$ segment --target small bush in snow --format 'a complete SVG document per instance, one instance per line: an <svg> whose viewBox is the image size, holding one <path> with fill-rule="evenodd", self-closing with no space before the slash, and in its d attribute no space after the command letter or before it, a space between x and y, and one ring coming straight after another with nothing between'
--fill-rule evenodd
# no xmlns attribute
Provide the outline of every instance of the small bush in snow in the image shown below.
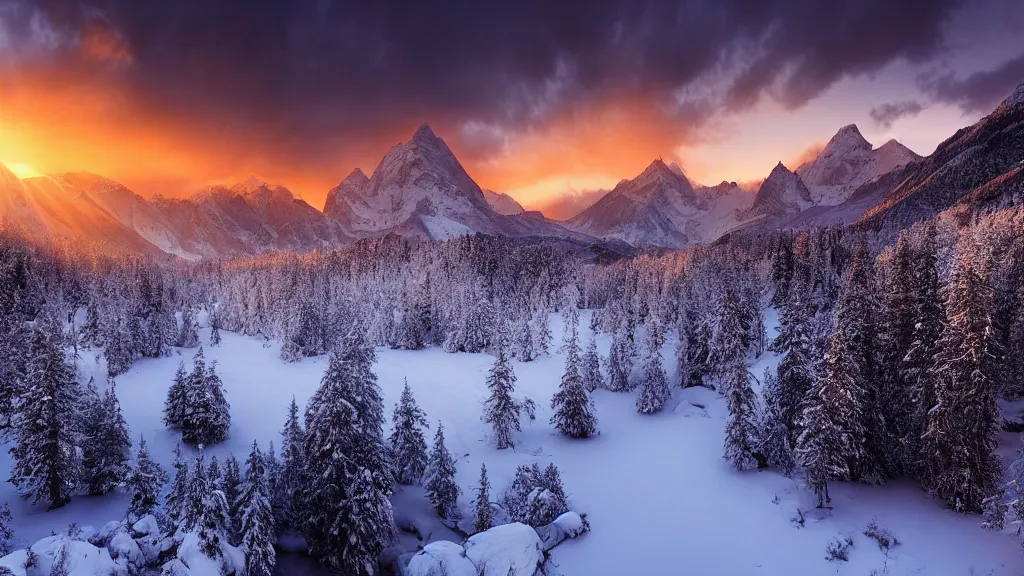
<svg viewBox="0 0 1024 576"><path fill-rule="evenodd" d="M798 508L795 516L790 519L791 523L797 528L804 528L806 520L803 511Z"/></svg>
<svg viewBox="0 0 1024 576"><path fill-rule="evenodd" d="M846 537L843 539L835 538L826 546L826 558L829 562L844 561L844 562L849 560L849 550L853 545L853 541L851 537Z"/></svg>
<svg viewBox="0 0 1024 576"><path fill-rule="evenodd" d="M891 548L897 547L901 544L899 540L893 536L889 530L878 526L876 519L872 519L867 526L863 534L868 537L874 540L878 543L880 550L887 551Z"/></svg>

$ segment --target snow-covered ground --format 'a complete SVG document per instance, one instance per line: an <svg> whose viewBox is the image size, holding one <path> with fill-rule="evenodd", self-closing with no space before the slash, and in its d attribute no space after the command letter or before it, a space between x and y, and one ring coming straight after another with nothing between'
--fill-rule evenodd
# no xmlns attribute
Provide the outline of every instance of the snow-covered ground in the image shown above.
<svg viewBox="0 0 1024 576"><path fill-rule="evenodd" d="M861 533L873 518L902 542L889 554L889 575L1024 575L1024 558L1015 535L982 531L979 518L951 513L908 482L883 486L833 485L833 511L816 511L810 493L797 482L770 471L737 473L721 457L726 403L707 389L676 390L665 412L648 417L635 413L635 394L594 393L601 436L579 442L556 435L550 423L550 398L558 386L565 358L559 354L526 364L515 363L518 392L539 402L537 421L525 425L515 450L496 451L488 440L489 429L480 421L481 405L487 394L484 380L493 358L483 354L449 354L437 348L420 351L379 350L376 369L389 416L406 378L433 425L442 420L448 447L456 458L464 514L468 517L481 462L487 465L495 500L520 464L554 462L561 469L572 509L588 513L593 531L554 549L552 563L565 575L671 574L864 575L886 563L881 550ZM232 451L243 460L253 440L279 443L278 432L293 394L302 406L314 392L327 365L324 357L287 365L278 359L279 343L266 348L261 340L224 332L222 346L204 349L208 359L216 359L233 415L230 440L207 450L221 459ZM156 459L169 470L178 436L160 424L164 397L179 361L189 364L196 350L180 350L171 358L141 360L117 380L117 392L133 437L144 434ZM18 548L76 522L98 527L122 515L127 503L122 493L99 498L80 497L53 513L26 505L7 482L0 485L0 499L11 501ZM830 563L825 560L825 546L836 537L853 539L849 562ZM106 368L87 352L81 366L102 383ZM768 354L750 368L757 377L776 360ZM10 458L5 449L0 456L0 473L9 470ZM792 522L799 508L806 516L803 528ZM674 373L670 343L665 350L666 366ZM553 334L561 335L561 319L552 317ZM604 335L599 340L605 352L610 341ZM208 341L208 329L202 329L202 342Z"/></svg>

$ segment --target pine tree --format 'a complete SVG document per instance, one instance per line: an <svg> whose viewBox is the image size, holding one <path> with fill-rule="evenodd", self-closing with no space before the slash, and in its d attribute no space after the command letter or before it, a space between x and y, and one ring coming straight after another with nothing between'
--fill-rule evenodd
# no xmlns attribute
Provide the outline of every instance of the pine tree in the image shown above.
<svg viewBox="0 0 1024 576"><path fill-rule="evenodd" d="M224 493L219 490L210 490L202 500L201 511L196 523L201 548L208 557L216 559L221 556L224 544L229 543L230 517L228 507Z"/></svg>
<svg viewBox="0 0 1024 576"><path fill-rule="evenodd" d="M9 450L14 459L10 480L18 488L34 503L44 500L50 503L50 509L60 507L68 502L80 479L81 467L74 438L75 412L79 402L79 391L74 368L64 357L60 329L56 322L49 322L35 330L30 346L30 358L25 388L20 403L20 411L15 426L16 444Z"/></svg>
<svg viewBox="0 0 1024 576"><path fill-rule="evenodd" d="M212 347L221 345L220 322L220 315L215 306L210 313L210 324L211 332L209 345Z"/></svg>
<svg viewBox="0 0 1024 576"><path fill-rule="evenodd" d="M494 526L494 515L491 507L489 494L490 488L490 484L488 479L486 465L482 464L479 485L475 502L474 522L473 529L474 533L484 532Z"/></svg>
<svg viewBox="0 0 1024 576"><path fill-rule="evenodd" d="M181 427L183 440L188 443L208 445L217 443L226 439L230 424L230 408L224 396L222 383L216 372L216 362L207 366L204 360L202 347L195 356L193 371L187 378L184 391L185 405L183 421Z"/></svg>
<svg viewBox="0 0 1024 576"><path fill-rule="evenodd" d="M185 494L181 526L187 533L197 530L202 523L207 504L207 498L212 492L207 475L205 457L201 448L194 459L189 477L189 481Z"/></svg>
<svg viewBox="0 0 1024 576"><path fill-rule="evenodd" d="M426 491L435 512L443 519L457 525L461 517L457 501L461 491L454 478L456 472L454 462L444 443L444 436L443 427L439 421L430 457L427 474Z"/></svg>
<svg viewBox="0 0 1024 576"><path fill-rule="evenodd" d="M170 490L165 499L164 508L167 523L172 534L183 526L186 517L188 505L188 492L191 482L189 464L182 457L180 443L174 449L175 459L173 463L174 475Z"/></svg>
<svg viewBox="0 0 1024 576"><path fill-rule="evenodd" d="M809 330L806 304L798 297L794 297L786 306L780 319L782 327L780 334L772 343L773 350L784 356L777 366L777 377L774 382L776 386L772 389L771 410L777 410L786 429L790 446L794 445L800 433L798 424L801 412L801 405L814 384L814 369L812 365L812 346Z"/></svg>
<svg viewBox="0 0 1024 576"><path fill-rule="evenodd" d="M212 455L209 466L207 470L207 477L210 484L211 490L219 490L223 491L223 473L216 455Z"/></svg>
<svg viewBox="0 0 1024 576"><path fill-rule="evenodd" d="M655 322L649 326L648 333L647 351L643 363L643 378L640 392L637 398L636 405L637 411L642 414L653 414L661 411L671 397L671 392L666 374L662 363L661 350L664 343L664 337L659 324Z"/></svg>
<svg viewBox="0 0 1024 576"><path fill-rule="evenodd" d="M764 373L762 386L764 402L759 421L759 430L757 442L758 449L764 456L768 465L781 471L785 476L790 477L794 471L796 466L790 436L790 432L787 426L783 406L783 397L778 380L767 368Z"/></svg>
<svg viewBox="0 0 1024 576"><path fill-rule="evenodd" d="M251 576L271 576L276 560L274 545L276 538L274 520L271 507L271 499L263 455L255 441L252 450L246 462L246 474L237 503L239 518L239 529L241 536L241 546L246 556L246 575Z"/></svg>
<svg viewBox="0 0 1024 576"><path fill-rule="evenodd" d="M521 403L517 403L513 396L514 387L516 379L507 355L507 348L503 335L497 345L495 361L490 370L487 382L490 395L485 402L483 420L492 425L495 444L498 450L514 447L513 433L521 430L520 417L520 411L525 409L532 419L532 404L528 401Z"/></svg>
<svg viewBox="0 0 1024 576"><path fill-rule="evenodd" d="M568 340L566 346L566 365L559 389L552 398L551 406L555 411L550 422L564 435L574 438L588 438L596 433L596 420L591 399L584 385L580 370L580 351L576 323L571 323L568 327Z"/></svg>
<svg viewBox="0 0 1024 576"><path fill-rule="evenodd" d="M827 376L818 380L807 397L802 409L797 426L800 431L796 446L796 458L806 472L806 482L818 498L820 508L830 501L828 486L828 481L845 481L850 479L849 459L847 455L849 448L849 440L842 428L836 424L836 415L852 409L850 405L851 399L834 377Z"/></svg>
<svg viewBox="0 0 1024 576"><path fill-rule="evenodd" d="M545 310L541 310L535 319L536 331L534 338L537 354L549 355L553 339L550 327L548 314Z"/></svg>
<svg viewBox="0 0 1024 576"><path fill-rule="evenodd" d="M395 533L393 514L381 473L373 469L378 461L386 464L386 458L365 458L365 450L374 448L373 444L366 446L368 437L373 438L381 428L382 416L374 425L376 430L365 431L356 406L362 403L350 395L353 389L352 380L366 379L369 366L360 366L370 357L360 344L357 351L352 349L357 343L349 340L345 346L350 351L332 355L320 386L307 407L305 416L306 430L303 459L306 477L316 480L305 484L302 491L303 524L301 528L312 555L335 569L351 574L373 574L378 554L393 540Z"/></svg>
<svg viewBox="0 0 1024 576"><path fill-rule="evenodd" d="M237 506L238 499L241 491L242 479L239 462L233 454L228 456L225 460L223 482L223 490L229 509L231 519L232 545L237 544L237 540L234 536L238 534L239 516Z"/></svg>
<svg viewBox="0 0 1024 576"><path fill-rule="evenodd" d="M910 397L913 403L911 429L903 440L910 459L909 465L920 482L925 482L927 456L923 449L922 440L928 428L928 413L936 403L934 376L929 372L934 364L945 321L939 282L936 241L936 231L934 225L928 225L925 229L921 244L911 263L915 323L912 343L901 363L902 378L910 388Z"/></svg>
<svg viewBox="0 0 1024 576"><path fill-rule="evenodd" d="M131 452L131 443L128 430L111 380L101 400L93 386L87 397L92 405L85 413L86 420L83 424L82 461L82 480L90 495L102 495L110 492L125 481L128 475Z"/></svg>
<svg viewBox="0 0 1024 576"><path fill-rule="evenodd" d="M531 362L536 358L537 354L534 343L534 336L530 324L530 319L528 314L520 314L511 329L513 337L513 356L521 362Z"/></svg>
<svg viewBox="0 0 1024 576"><path fill-rule="evenodd" d="M619 392L631 390L634 386L631 376L636 354L632 331L620 329L613 334L608 360L608 386L610 390Z"/></svg>
<svg viewBox="0 0 1024 576"><path fill-rule="evenodd" d="M283 439L281 469L277 479L276 488L272 495L272 501L275 511L275 522L281 530L297 527L300 523L300 511L296 508L303 498L298 494L303 488L303 446L305 439L305 432L300 421L297 402L293 395L286 422L281 432Z"/></svg>
<svg viewBox="0 0 1024 576"><path fill-rule="evenodd" d="M182 323L177 342L177 346L183 348L193 348L199 345L198 331L198 327L193 314L190 308L186 307L182 313Z"/></svg>
<svg viewBox="0 0 1024 576"><path fill-rule="evenodd" d="M140 434L135 462L125 483L131 498L127 512L128 522L135 522L147 515L154 514L159 506L159 497L164 485L167 481L167 474L160 465L151 458L144 437Z"/></svg>
<svg viewBox="0 0 1024 576"><path fill-rule="evenodd" d="M13 524L13 519L8 505L5 501L0 508L0 557L10 554L11 550L10 544L14 537Z"/></svg>
<svg viewBox="0 0 1024 576"><path fill-rule="evenodd" d="M395 406L392 418L393 430L389 439L392 455L392 464L396 481L401 484L417 484L422 478L427 466L427 447L422 428L428 427L424 412L418 407L406 380L400 400Z"/></svg>
<svg viewBox="0 0 1024 576"><path fill-rule="evenodd" d="M177 370L173 382L169 389L165 403L163 421L165 425L175 429L180 429L184 424L187 401L186 395L188 382L188 375L182 361Z"/></svg>
<svg viewBox="0 0 1024 576"><path fill-rule="evenodd" d="M935 404L928 412L928 426L923 438L924 470L924 486L934 493L950 507L962 512L980 512L984 500L996 491L1001 474L1000 460L995 452L999 427L999 412L997 404L998 373L1002 350L992 326L990 311L992 292L986 280L964 254L960 254L945 292L946 320L929 375L934 378Z"/></svg>
<svg viewBox="0 0 1024 576"><path fill-rule="evenodd" d="M596 337L592 335L583 359L581 373L585 389L590 393L603 386L604 382L601 372L601 359L597 348Z"/></svg>
<svg viewBox="0 0 1024 576"><path fill-rule="evenodd" d="M830 337L825 362L824 386L843 410L832 410L832 423L839 427L843 436L842 456L847 459L851 479L871 483L880 483L883 479L880 463L880 448L877 443L885 433L881 410L878 406L878 382L875 311L877 306L872 268L865 243L861 243L851 263L835 313L835 329Z"/></svg>
<svg viewBox="0 0 1024 576"><path fill-rule="evenodd" d="M756 398L750 383L750 375L744 360L734 359L734 364L722 383L722 392L727 400L729 411L729 418L726 425L726 435L723 457L732 463L737 470L747 470L755 467L757 463L753 453L756 442L756 429L754 420L756 416Z"/></svg>

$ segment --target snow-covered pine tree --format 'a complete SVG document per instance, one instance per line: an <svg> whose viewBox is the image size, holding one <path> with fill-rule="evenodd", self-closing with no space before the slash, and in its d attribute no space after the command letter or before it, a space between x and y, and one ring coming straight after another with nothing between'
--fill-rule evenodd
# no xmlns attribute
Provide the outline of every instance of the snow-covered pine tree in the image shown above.
<svg viewBox="0 0 1024 576"><path fill-rule="evenodd" d="M904 380L910 388L909 395L913 401L911 430L903 440L910 460L909 467L919 481L924 482L926 457L922 445L922 440L928 428L928 412L936 405L935 378L930 372L939 351L938 344L946 320L940 290L935 225L927 224L922 234L919 246L911 262L911 284L913 292L915 324L912 343L901 364Z"/></svg>
<svg viewBox="0 0 1024 576"><path fill-rule="evenodd" d="M130 497L130 501L126 515L129 522L133 523L147 515L154 514L159 506L159 497L168 478L167 474L160 465L151 458L144 436L140 435L134 465L131 469L125 484Z"/></svg>
<svg viewBox="0 0 1024 576"><path fill-rule="evenodd" d="M750 374L747 368L745 359L734 358L732 367L724 376L722 383L722 392L726 398L729 410L729 417L726 426L723 458L732 463L737 470L747 470L757 466L757 461L754 455L754 449L756 445L757 431L755 420L757 414L756 397L750 384Z"/></svg>
<svg viewBox="0 0 1024 576"><path fill-rule="evenodd" d="M223 473L219 461L214 454L211 458L207 471L207 476L211 490L219 490L223 491Z"/></svg>
<svg viewBox="0 0 1024 576"><path fill-rule="evenodd" d="M393 430L389 440L391 450L393 474L398 483L409 485L420 483L427 466L427 447L422 428L429 427L425 414L417 405L406 379L400 400L395 406L392 417Z"/></svg>
<svg viewBox="0 0 1024 576"><path fill-rule="evenodd" d="M806 471L806 482L818 498L818 506L822 507L831 501L828 491L828 481L845 481L850 479L849 460L849 440L842 428L835 423L838 419L835 415L851 409L851 399L844 389L846 381L839 378L842 374L828 373L823 377L818 379L803 404L797 427L800 431L796 446L796 459Z"/></svg>
<svg viewBox="0 0 1024 576"><path fill-rule="evenodd" d="M601 371L601 358L598 352L596 338L593 333L583 358L581 371L584 387L588 392L592 392L604 385L604 380Z"/></svg>
<svg viewBox="0 0 1024 576"><path fill-rule="evenodd" d="M568 510L566 495L557 467L551 464L543 471L536 462L530 465L520 465L513 480L502 497L502 504L511 519L516 522L521 522L537 527L548 524L560 515Z"/></svg>
<svg viewBox="0 0 1024 576"><path fill-rule="evenodd" d="M668 381L662 362L661 349L664 344L664 334L659 322L655 318L648 327L647 347L642 366L643 373L640 392L637 398L636 405L637 411L642 414L653 414L661 411L671 397L671 392Z"/></svg>
<svg viewBox="0 0 1024 576"><path fill-rule="evenodd" d="M167 397L165 401L163 421L166 426L176 429L180 429L184 424L187 401L186 395L188 382L188 375L182 362L179 366L175 374L173 383L168 390Z"/></svg>
<svg viewBox="0 0 1024 576"><path fill-rule="evenodd" d="M444 435L442 423L438 422L438 427L436 432L427 470L426 492L434 510L441 518L456 526L461 519L461 515L457 501L461 491L454 478L456 471L453 458L444 443Z"/></svg>
<svg viewBox="0 0 1024 576"><path fill-rule="evenodd" d="M165 519L169 529L168 533L172 534L183 526L188 506L188 492L191 482L189 466L187 461L182 458L180 443L175 446L175 460L173 461L174 475L170 489L165 498L164 507Z"/></svg>
<svg viewBox="0 0 1024 576"><path fill-rule="evenodd" d="M531 362L536 358L537 354L534 343L534 337L532 329L530 325L530 318L528 314L524 313L517 316L515 322L510 329L512 337L512 355L521 362Z"/></svg>
<svg viewBox="0 0 1024 576"><path fill-rule="evenodd" d="M507 337L503 334L499 336L495 352L496 356L487 379L487 384L490 394L484 405L483 421L492 425L495 445L499 450L514 447L513 433L521 430L520 412L525 410L532 420L533 416L533 404L528 400L517 402L513 396L516 378L508 357Z"/></svg>
<svg viewBox="0 0 1024 576"><path fill-rule="evenodd" d="M814 370L812 358L812 344L809 331L807 304L799 298L799 291L794 288L791 292L794 298L786 304L780 319L782 328L777 338L772 342L773 350L784 356L777 367L770 410L777 410L787 431L790 445L794 446L800 432L798 425L800 419L801 405L814 384Z"/></svg>
<svg viewBox="0 0 1024 576"><path fill-rule="evenodd" d="M202 449L200 449L193 460L189 476L189 482L185 494L181 526L185 532L189 532L197 530L202 522L207 503L207 497L212 491L207 475L205 457Z"/></svg>
<svg viewBox="0 0 1024 576"><path fill-rule="evenodd" d="M84 414L82 444L82 481L90 495L102 495L112 491L128 477L131 452L131 443L129 433L114 388L114 383L111 379L102 398L97 394L95 387L90 385L90 391L87 395L89 405Z"/></svg>
<svg viewBox="0 0 1024 576"><path fill-rule="evenodd" d="M781 392L778 379L766 367L762 381L762 394L764 400L759 420L759 428L757 440L757 449L764 455L767 465L775 468L788 477L792 476L796 466L789 431L786 424L784 411L782 405L783 396Z"/></svg>
<svg viewBox="0 0 1024 576"><path fill-rule="evenodd" d="M44 321L34 330L29 349L30 358L18 416L15 422L15 445L9 450L14 459L10 481L26 495L32 503L47 500L51 509L60 507L68 502L81 477L81 466L75 440L76 409L79 405L79 387L75 377L75 368L66 361L63 349L60 327L56 320Z"/></svg>
<svg viewBox="0 0 1024 576"><path fill-rule="evenodd" d="M822 386L826 389L825 397L836 399L831 411L833 423L843 432L844 445L840 452L847 460L851 479L871 483L881 483L884 479L880 464L878 440L885 434L881 410L877 405L878 392L876 335L877 327L876 316L877 302L873 268L866 244L861 242L851 262L835 312L835 328L829 339Z"/></svg>
<svg viewBox="0 0 1024 576"><path fill-rule="evenodd" d="M230 408L224 396L222 383L216 372L216 362L207 366L204 360L202 347L195 356L193 370L186 380L185 393L186 406L182 426L182 439L187 443L208 445L217 443L226 439L230 424Z"/></svg>
<svg viewBox="0 0 1024 576"><path fill-rule="evenodd" d="M923 438L924 470L923 485L952 508L962 512L980 512L984 500L996 491L1002 471L999 457L996 453L999 418L997 399L1000 360L1003 352L993 329L990 311L993 291L963 248L958 253L951 278L944 291L946 306L946 321L937 345L938 350L929 373L935 380L935 405L928 412L928 427Z"/></svg>
<svg viewBox="0 0 1024 576"><path fill-rule="evenodd" d="M541 309L534 320L535 328L535 332L533 340L535 344L536 350L538 355L549 355L553 340L553 337L550 328L549 316L546 310Z"/></svg>
<svg viewBox="0 0 1024 576"><path fill-rule="evenodd" d="M305 476L317 480L303 484L302 497L303 524L301 529L312 555L335 569L354 574L373 574L377 556L394 539L395 531L392 509L378 474L365 465L374 463L373 459L363 458L358 443L366 444L367 435L351 394L353 379L367 377L361 373L370 368L357 366L356 358L367 355L363 352L331 354L326 372L305 413L306 433L303 454ZM375 426L380 430L380 419Z"/></svg>
<svg viewBox="0 0 1024 576"><path fill-rule="evenodd" d="M281 433L282 437L281 464L271 501L274 507L276 525L282 530L294 528L301 524L300 512L297 508L302 499L298 492L303 489L303 446L305 439L305 432L299 417L298 405L293 395L286 421Z"/></svg>
<svg viewBox="0 0 1024 576"><path fill-rule="evenodd" d="M242 479L239 462L235 456L231 454L225 460L223 482L223 490L229 509L231 519L232 537L232 544L237 545L237 537L239 521L237 506L236 506L241 489Z"/></svg>
<svg viewBox="0 0 1024 576"><path fill-rule="evenodd" d="M198 529L198 535L201 549L210 558L217 559L222 555L223 545L229 543L230 517L226 498L223 492L219 490L210 490L202 500L202 508L196 525Z"/></svg>
<svg viewBox="0 0 1024 576"><path fill-rule="evenodd" d="M199 345L198 326L193 313L190 307L186 306L182 312L182 323L176 345L183 348L193 348Z"/></svg>
<svg viewBox="0 0 1024 576"><path fill-rule="evenodd" d="M474 517L473 532L476 533L486 531L494 526L494 517L493 510L490 503L490 484L488 479L486 465L482 463L480 479L474 506Z"/></svg>
<svg viewBox="0 0 1024 576"><path fill-rule="evenodd" d="M610 390L619 392L633 390L634 383L631 377L636 353L632 333L626 328L619 328L614 332L608 358L608 386Z"/></svg>
<svg viewBox="0 0 1024 576"><path fill-rule="evenodd" d="M246 473L237 502L239 532L241 537L241 547L246 556L246 576L271 576L276 562L274 544L277 539L271 504L271 499L263 456L255 440L246 464Z"/></svg>
<svg viewBox="0 0 1024 576"><path fill-rule="evenodd" d="M0 507L0 557L6 556L11 552L11 548L10 544L14 536L12 515L8 503L4 502Z"/></svg>
<svg viewBox="0 0 1024 576"><path fill-rule="evenodd" d="M569 318L570 323L567 327L566 364L559 389L552 397L551 406L555 411L550 422L563 434L572 438L588 438L596 433L596 420L592 401L584 385L580 369L581 360L578 339L578 314Z"/></svg>
<svg viewBox="0 0 1024 576"><path fill-rule="evenodd" d="M212 347L221 345L221 336L220 332L221 324L220 315L217 310L216 306L212 306L210 314L210 324L211 332L209 345Z"/></svg>

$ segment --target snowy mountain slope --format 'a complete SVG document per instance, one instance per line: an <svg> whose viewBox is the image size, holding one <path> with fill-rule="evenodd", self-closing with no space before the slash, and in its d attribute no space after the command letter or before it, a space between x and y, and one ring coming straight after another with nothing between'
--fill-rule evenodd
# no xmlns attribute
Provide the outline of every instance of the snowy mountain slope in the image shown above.
<svg viewBox="0 0 1024 576"><path fill-rule="evenodd" d="M514 215L523 213L525 210L517 201L507 194L495 192L487 189L482 189L485 199L492 208L498 213L504 215Z"/></svg>
<svg viewBox="0 0 1024 576"><path fill-rule="evenodd" d="M162 253L157 247L113 216L91 197L58 177L46 176L20 180L0 164L0 221L20 228L34 235L43 234L83 242L106 245L118 249L133 250L148 254Z"/></svg>
<svg viewBox="0 0 1024 576"><path fill-rule="evenodd" d="M989 183L993 186L978 195L990 200L999 194L1000 177L1019 168L1024 158L1024 83L990 114L971 126L962 129L939 145L932 155L899 169L899 182L884 201L873 207L857 222L861 225L891 233L907 227L919 220L934 216Z"/></svg>
<svg viewBox="0 0 1024 576"><path fill-rule="evenodd" d="M488 203L484 192L467 173L445 142L434 134L429 125L423 123L410 139L391 148L368 179L359 169L354 171L329 193L325 202L324 213L339 224L351 236L358 238L382 236L391 233L442 239L465 234L480 233L512 236L535 235L563 237L573 235L556 222L523 214L503 214Z"/></svg>
<svg viewBox="0 0 1024 576"><path fill-rule="evenodd" d="M876 149L862 136L856 125L851 124L840 129L821 152L811 161L798 168L796 173L810 192L811 202L815 205L837 205L847 200L857 188L881 175L922 158L892 139Z"/></svg>
<svg viewBox="0 0 1024 576"><path fill-rule="evenodd" d="M779 162L760 186L754 198L753 203L747 215L749 217L763 216L776 217L794 214L813 205L810 192L798 175L791 171Z"/></svg>
<svg viewBox="0 0 1024 576"><path fill-rule="evenodd" d="M86 195L127 228L133 230L162 251L190 260L199 259L199 255L182 248L177 231L158 207L119 183L88 172L60 174L55 176L63 185Z"/></svg>

